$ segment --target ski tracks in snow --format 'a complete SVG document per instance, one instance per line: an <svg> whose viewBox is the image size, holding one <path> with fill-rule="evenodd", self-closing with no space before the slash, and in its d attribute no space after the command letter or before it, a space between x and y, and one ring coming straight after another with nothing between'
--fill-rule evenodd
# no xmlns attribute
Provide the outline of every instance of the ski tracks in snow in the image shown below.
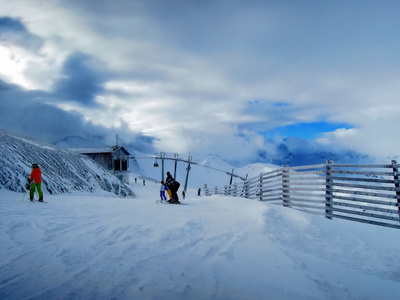
<svg viewBox="0 0 400 300"><path fill-rule="evenodd" d="M88 197L67 199L61 196L49 196L49 206L21 201L14 209L7 209L8 213L1 216L1 222L7 225L7 231L1 231L2 241L7 241L2 247L2 261L0 265L1 283L0 281L1 299L30 299L57 298L61 295L67 299L79 298L106 299L110 294L119 299L129 299L134 295L149 299L158 292L170 295L171 299L183 299L189 296L193 299L200 299L210 295L209 287L213 286L212 298L221 298L224 294L223 288L224 274L218 273L218 266L223 260L227 265L235 260L235 247L248 237L249 233L242 228L248 228L249 215L241 211L226 209L226 213L222 216L212 207L219 204L210 202L206 212L208 218L194 217L190 210L197 209L195 202L187 206L177 206L167 205L153 207L162 210L155 220L151 209L140 209L144 203L138 206L132 199L92 199ZM85 203L74 206L75 200Z"/></svg>
<svg viewBox="0 0 400 300"><path fill-rule="evenodd" d="M180 300L187 299L343 299L356 298L375 299L375 292L383 289L390 294L398 286L389 280L399 281L398 270L400 263L394 252L398 247L394 238L392 244L385 245L390 239L383 237L381 243L374 242L384 233L393 233L377 227L354 228L348 233L347 227L337 221L325 225L329 221L286 208L266 205L257 201L215 196L186 200L189 205L156 205L152 196L157 192L159 186L149 197L128 198L77 196L48 196L46 205L21 201L19 193L9 204L10 199L0 199L0 258L0 299L6 299L168 299ZM360 279L375 284L358 288ZM376 230L377 234L368 236Z"/></svg>

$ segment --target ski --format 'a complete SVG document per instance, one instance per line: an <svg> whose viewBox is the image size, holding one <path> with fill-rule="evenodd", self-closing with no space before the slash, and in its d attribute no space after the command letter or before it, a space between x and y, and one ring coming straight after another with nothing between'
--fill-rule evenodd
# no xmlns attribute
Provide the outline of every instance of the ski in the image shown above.
<svg viewBox="0 0 400 300"><path fill-rule="evenodd" d="M176 203L175 202L173 203L163 200L164 201L159 200L156 200L156 204L184 204L182 202Z"/></svg>
<svg viewBox="0 0 400 300"><path fill-rule="evenodd" d="M36 203L49 203L46 201L39 201L35 199L29 202Z"/></svg>

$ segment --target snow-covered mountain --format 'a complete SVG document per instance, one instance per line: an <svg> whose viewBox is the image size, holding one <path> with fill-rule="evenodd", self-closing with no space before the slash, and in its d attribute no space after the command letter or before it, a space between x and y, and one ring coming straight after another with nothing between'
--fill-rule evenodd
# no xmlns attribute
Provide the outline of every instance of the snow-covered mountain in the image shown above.
<svg viewBox="0 0 400 300"><path fill-rule="evenodd" d="M21 136L0 130L0 189L4 188L13 191L24 192L27 179L30 175L32 162L38 163L42 171L42 178L43 182L42 189L44 193L55 194L69 193L74 191L89 192L93 192L99 190L103 190L117 194L122 196L131 195L132 191L117 179L114 175L92 160L88 158L37 140L30 138Z"/></svg>

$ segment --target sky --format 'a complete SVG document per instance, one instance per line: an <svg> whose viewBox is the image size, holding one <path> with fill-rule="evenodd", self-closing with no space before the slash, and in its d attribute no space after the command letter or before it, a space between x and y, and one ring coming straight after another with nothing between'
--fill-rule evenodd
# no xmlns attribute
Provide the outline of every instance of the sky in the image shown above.
<svg viewBox="0 0 400 300"><path fill-rule="evenodd" d="M325 150L334 151L350 150L376 157L399 155L400 109L400 2L395 0L313 1L227 1L137 0L57 1L0 0L0 128L26 134L52 143L67 136L80 136L102 139L110 144L117 134L128 143L140 137L149 137L158 151L175 153L218 154L229 159L252 159L260 150L275 156L281 144L300 144L287 142L294 139L313 151Z"/></svg>

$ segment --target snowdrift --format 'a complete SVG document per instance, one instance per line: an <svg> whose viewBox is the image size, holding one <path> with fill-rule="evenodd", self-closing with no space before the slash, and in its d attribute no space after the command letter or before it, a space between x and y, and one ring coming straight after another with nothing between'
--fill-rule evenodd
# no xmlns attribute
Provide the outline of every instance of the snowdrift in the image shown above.
<svg viewBox="0 0 400 300"><path fill-rule="evenodd" d="M30 166L34 162L38 163L42 171L42 189L45 194L56 194L69 193L75 191L88 192L92 193L100 189L123 196L131 195L132 191L117 179L114 175L92 160L88 158L34 139L13 134L0 130L0 189L7 189L13 191L24 192L27 179L30 175L31 170Z"/></svg>

